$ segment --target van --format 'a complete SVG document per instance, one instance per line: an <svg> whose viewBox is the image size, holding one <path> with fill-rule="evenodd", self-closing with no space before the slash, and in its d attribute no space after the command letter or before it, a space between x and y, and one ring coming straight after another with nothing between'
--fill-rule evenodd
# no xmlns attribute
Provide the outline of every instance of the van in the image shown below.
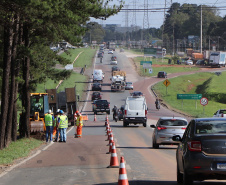
<svg viewBox="0 0 226 185"><path fill-rule="evenodd" d="M100 69L94 69L93 76L93 82L103 82L104 76L104 74L102 70Z"/></svg>
<svg viewBox="0 0 226 185"><path fill-rule="evenodd" d="M142 96L135 94L131 96L128 96L125 102L124 109L123 126L125 127L129 125L130 124L143 124L144 127L146 127L147 123L147 110L148 110L145 97L141 95Z"/></svg>

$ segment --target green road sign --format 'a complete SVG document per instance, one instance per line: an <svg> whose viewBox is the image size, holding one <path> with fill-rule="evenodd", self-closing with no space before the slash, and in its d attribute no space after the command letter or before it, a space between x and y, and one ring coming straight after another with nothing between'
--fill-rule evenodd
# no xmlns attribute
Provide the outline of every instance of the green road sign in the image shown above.
<svg viewBox="0 0 226 185"><path fill-rule="evenodd" d="M177 99L192 99L197 100L202 98L202 94L177 94Z"/></svg>
<svg viewBox="0 0 226 185"><path fill-rule="evenodd" d="M144 55L156 55L156 53L157 49L155 48L144 48Z"/></svg>
<svg viewBox="0 0 226 185"><path fill-rule="evenodd" d="M140 65L141 65L145 64L143 63L150 64L152 65L152 61L140 61Z"/></svg>

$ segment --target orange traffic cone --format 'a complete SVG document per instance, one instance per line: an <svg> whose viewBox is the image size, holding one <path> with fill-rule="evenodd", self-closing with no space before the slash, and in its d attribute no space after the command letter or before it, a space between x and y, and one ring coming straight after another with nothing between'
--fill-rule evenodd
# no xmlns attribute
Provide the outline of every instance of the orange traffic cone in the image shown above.
<svg viewBox="0 0 226 185"><path fill-rule="evenodd" d="M112 145L114 141L112 139L109 145L109 151L105 154L110 154L112 149Z"/></svg>
<svg viewBox="0 0 226 185"><path fill-rule="evenodd" d="M94 121L96 121L96 114L94 114Z"/></svg>
<svg viewBox="0 0 226 185"><path fill-rule="evenodd" d="M110 144L112 140L113 142L113 135L111 131L109 138L109 144Z"/></svg>
<svg viewBox="0 0 226 185"><path fill-rule="evenodd" d="M119 174L118 185L129 185L129 184L126 171L124 160L124 157L121 157L120 164Z"/></svg>
<svg viewBox="0 0 226 185"><path fill-rule="evenodd" d="M111 156L110 162L110 166L107 167L109 168L118 168L119 166L118 159L116 151L115 143L113 141L112 145Z"/></svg>

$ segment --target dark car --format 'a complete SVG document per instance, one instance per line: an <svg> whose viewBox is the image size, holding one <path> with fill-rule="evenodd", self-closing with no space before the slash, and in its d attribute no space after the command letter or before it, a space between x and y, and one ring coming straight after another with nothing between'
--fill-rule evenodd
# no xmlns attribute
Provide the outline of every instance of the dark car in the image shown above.
<svg viewBox="0 0 226 185"><path fill-rule="evenodd" d="M180 141L176 152L177 170L177 183L183 183L183 185L192 185L194 181L201 181L211 179L226 180L226 122L226 118L197 118L190 121L186 129L182 138L178 135L173 136L172 139L174 141Z"/></svg>
<svg viewBox="0 0 226 185"><path fill-rule="evenodd" d="M101 91L102 87L100 83L93 83L92 87L92 91Z"/></svg>
<svg viewBox="0 0 226 185"><path fill-rule="evenodd" d="M167 78L167 73L164 71L159 71L157 77L160 78Z"/></svg>
<svg viewBox="0 0 226 185"><path fill-rule="evenodd" d="M94 114L97 114L99 112L107 112L105 113L110 114L110 102L109 102L106 100L94 100L93 104L92 102L93 106L93 110Z"/></svg>
<svg viewBox="0 0 226 185"><path fill-rule="evenodd" d="M103 56L103 52L99 52L98 54L98 58L102 58Z"/></svg>
<svg viewBox="0 0 226 185"><path fill-rule="evenodd" d="M102 98L100 92L93 92L92 95L92 101L101 99Z"/></svg>
<svg viewBox="0 0 226 185"><path fill-rule="evenodd" d="M139 91L135 91L131 93L131 96L143 96L143 93Z"/></svg>
<svg viewBox="0 0 226 185"><path fill-rule="evenodd" d="M115 71L120 71L120 68L116 66L113 66L112 68L112 72Z"/></svg>
<svg viewBox="0 0 226 185"><path fill-rule="evenodd" d="M111 58L112 61L116 61L117 59L117 57L113 55Z"/></svg>
<svg viewBox="0 0 226 185"><path fill-rule="evenodd" d="M118 108L118 118L119 120L123 120L124 110L124 106L123 104L120 108L119 110Z"/></svg>
<svg viewBox="0 0 226 185"><path fill-rule="evenodd" d="M194 64L196 65L205 66L206 65L206 61L204 60L199 60Z"/></svg>

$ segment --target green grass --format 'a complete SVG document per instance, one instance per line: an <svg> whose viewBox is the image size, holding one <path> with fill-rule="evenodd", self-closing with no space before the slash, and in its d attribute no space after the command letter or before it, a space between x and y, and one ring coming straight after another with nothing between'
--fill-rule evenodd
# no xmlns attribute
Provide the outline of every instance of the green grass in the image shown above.
<svg viewBox="0 0 226 185"><path fill-rule="evenodd" d="M157 67L153 66L152 69L153 69L153 73L149 73L147 69L146 73L145 71L141 65L140 66L140 61L144 61L144 58L142 57L138 57L134 58L134 61L138 67L138 73L142 76L157 76L157 75L159 71L164 71L168 73L166 74L182 72L197 71L200 69L194 66L190 67L189 67L186 65L178 65L176 64L168 65L168 61L167 59L163 59L163 62L162 59L152 58L146 58L146 61L152 61L152 64L156 64L160 66Z"/></svg>
<svg viewBox="0 0 226 185"><path fill-rule="evenodd" d="M198 73L191 75L180 76L180 77L169 79L171 84L167 87L167 95L166 92L166 88L162 81L160 82L153 87L155 91L159 94L160 98L163 99L166 104L175 109L179 110L188 114L194 117L212 117L217 110L221 108L225 108L225 102L221 101L215 101L216 98L214 93L216 92L225 98L226 94L224 87L224 81L226 74L224 71L221 76L218 76L213 73ZM197 100L197 110L196 107L196 100L177 100L177 94L201 94L209 99L208 104L204 107L201 105L199 100Z"/></svg>
<svg viewBox="0 0 226 185"><path fill-rule="evenodd" d="M15 142L12 142L9 146L9 147L2 150L0 150L0 164L3 165L12 164L15 159L17 159L28 156L32 150L33 150L38 147L44 142L36 139L30 138L31 139L23 138L25 139L20 139Z"/></svg>
<svg viewBox="0 0 226 185"><path fill-rule="evenodd" d="M76 61L75 60L74 67L80 68L85 66L86 65L87 65L87 68L91 67L93 58L94 58L96 51L95 49L85 48L81 48L77 49L72 49L68 50L68 53L70 54L62 53L62 56L70 60L71 62L71 64L81 51L82 52ZM60 92L60 91L64 91L65 87L70 88L75 86L75 82L86 82L88 79L88 77L80 74L80 73L73 72L71 76L67 79L63 81L63 82L59 87L57 91ZM45 92L45 89L55 89L56 87L59 83L60 82L49 79L46 79L48 80L44 83L38 84L37 87L36 92ZM85 86L84 83L76 83L76 90L78 94L82 94Z"/></svg>

